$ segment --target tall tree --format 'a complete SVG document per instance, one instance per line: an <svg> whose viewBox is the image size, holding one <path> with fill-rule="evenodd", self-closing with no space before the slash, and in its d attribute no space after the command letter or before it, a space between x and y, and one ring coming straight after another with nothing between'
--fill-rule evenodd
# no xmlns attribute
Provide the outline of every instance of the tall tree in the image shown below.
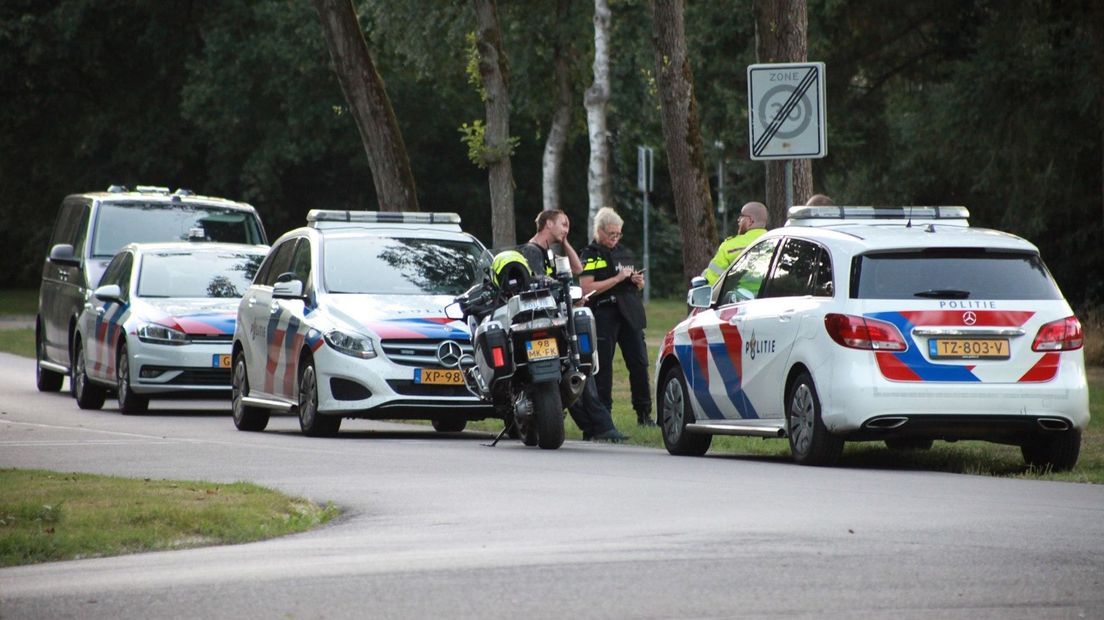
<svg viewBox="0 0 1104 620"><path fill-rule="evenodd" d="M695 97L692 71L686 43L684 19L685 0L651 0L649 4L652 20L656 76L661 105L664 140L673 196L682 239L683 273L686 281L700 273L708 263L717 244L712 202Z"/></svg>
<svg viewBox="0 0 1104 620"><path fill-rule="evenodd" d="M376 70L351 0L311 0L321 20L336 73L357 125L368 159L381 211L419 211L415 182L402 136L382 79Z"/></svg>
<svg viewBox="0 0 1104 620"><path fill-rule="evenodd" d="M553 52L555 99L552 122L549 129L542 160L543 209L560 209L560 181L563 158L572 116L574 93L571 81L570 68L571 51L567 25L571 0L558 0L557 5Z"/></svg>
<svg viewBox="0 0 1104 620"><path fill-rule="evenodd" d="M759 63L807 62L807 9L806 0L752 0L756 26L756 48ZM787 210L791 205L786 205L785 161L768 161L766 165L766 203L770 212L772 225L780 225L785 219ZM812 193L812 168L810 159L792 160L793 202L802 205Z"/></svg>
<svg viewBox="0 0 1104 620"><path fill-rule="evenodd" d="M516 239L514 208L514 185L511 163L511 152L514 146L510 136L510 107L508 89L508 75L502 44L495 0L471 0L476 18L476 44L478 55L478 69L483 89L486 120L482 158L488 169L492 216L492 242L495 247L514 246Z"/></svg>
<svg viewBox="0 0 1104 620"><path fill-rule="evenodd" d="M594 25L594 35L595 47L593 70L594 75L592 84L585 93L584 102L587 114L587 121L590 149L588 172L588 199L589 204L588 231L596 211L605 206L612 206L609 172L609 139L607 123L607 109L610 96L610 62L609 49L611 12L607 0L595 0Z"/></svg>

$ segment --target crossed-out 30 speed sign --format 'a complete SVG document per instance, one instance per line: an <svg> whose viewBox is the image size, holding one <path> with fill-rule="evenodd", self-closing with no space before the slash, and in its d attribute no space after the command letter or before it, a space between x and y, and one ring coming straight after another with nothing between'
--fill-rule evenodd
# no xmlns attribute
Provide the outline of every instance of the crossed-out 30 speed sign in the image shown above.
<svg viewBox="0 0 1104 620"><path fill-rule="evenodd" d="M820 158L826 156L825 63L808 63L757 64L748 66L747 73L749 112L750 155L753 160Z"/></svg>

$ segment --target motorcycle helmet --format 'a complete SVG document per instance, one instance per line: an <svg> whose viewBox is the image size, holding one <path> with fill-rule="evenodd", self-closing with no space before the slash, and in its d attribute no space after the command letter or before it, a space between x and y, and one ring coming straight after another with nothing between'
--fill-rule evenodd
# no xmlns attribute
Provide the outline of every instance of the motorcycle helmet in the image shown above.
<svg viewBox="0 0 1104 620"><path fill-rule="evenodd" d="M504 293L515 294L527 288L532 274L527 261L521 253L515 250L507 250L495 255L492 265L491 272L492 283Z"/></svg>

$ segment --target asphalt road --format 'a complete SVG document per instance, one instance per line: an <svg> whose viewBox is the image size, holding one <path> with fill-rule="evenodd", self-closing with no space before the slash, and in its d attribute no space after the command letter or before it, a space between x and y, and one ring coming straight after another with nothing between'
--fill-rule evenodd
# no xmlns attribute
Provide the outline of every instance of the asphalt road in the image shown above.
<svg viewBox="0 0 1104 620"><path fill-rule="evenodd" d="M569 441L558 451L543 451L510 441L488 449L483 433L439 435L425 427L347 420L338 439L301 437L294 418L275 418L264 434L239 433L220 403L160 404L147 416L123 417L110 401L102 412L80 411L67 395L37 393L33 384L33 361L0 353L0 467L43 468L141 477L249 481L343 507L344 517L319 531L258 543L0 569L0 618L639 618L826 617L853 618L1104 618L1104 487L923 472L807 468L776 460L727 457L675 458L660 450Z"/></svg>

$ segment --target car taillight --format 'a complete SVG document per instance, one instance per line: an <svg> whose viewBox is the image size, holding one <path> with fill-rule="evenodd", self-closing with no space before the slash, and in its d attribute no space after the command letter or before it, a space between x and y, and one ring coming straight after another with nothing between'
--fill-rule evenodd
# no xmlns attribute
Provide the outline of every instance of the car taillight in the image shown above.
<svg viewBox="0 0 1104 620"><path fill-rule="evenodd" d="M888 322L857 316L830 313L826 315L824 321L827 332L836 343L849 348L882 351L902 351L907 349L907 345L896 326Z"/></svg>
<svg viewBox="0 0 1104 620"><path fill-rule="evenodd" d="M501 347L493 347L492 352L493 364L494 368L499 368L505 365L504 354L504 349Z"/></svg>
<svg viewBox="0 0 1104 620"><path fill-rule="evenodd" d="M1078 319L1074 315L1051 322L1041 326L1032 345L1032 350L1038 352L1069 350L1075 350L1082 347L1084 341L1082 327Z"/></svg>

